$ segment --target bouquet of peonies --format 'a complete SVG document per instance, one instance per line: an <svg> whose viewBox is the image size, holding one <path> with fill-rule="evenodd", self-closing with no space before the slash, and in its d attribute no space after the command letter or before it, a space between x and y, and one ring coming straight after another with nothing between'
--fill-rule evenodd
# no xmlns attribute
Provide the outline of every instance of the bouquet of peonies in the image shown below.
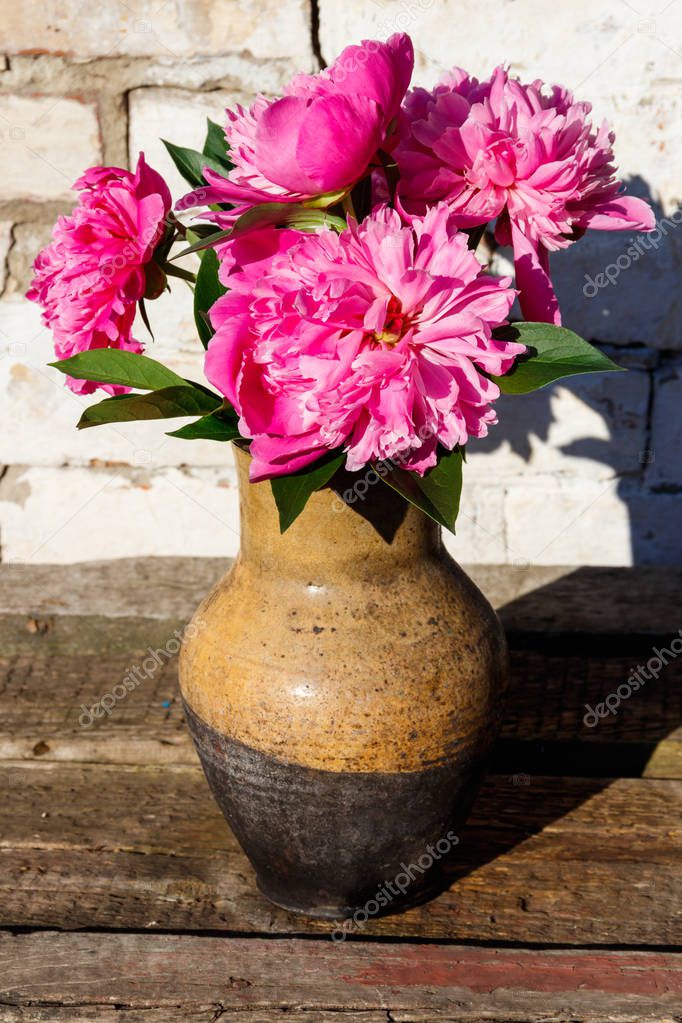
<svg viewBox="0 0 682 1023"><path fill-rule="evenodd" d="M549 271L549 254L578 240L587 229L654 229L653 213L641 199L624 196L615 174L610 127L591 125L589 104L575 101L564 88L522 83L501 66L481 82L456 67L432 90L408 89L414 64L410 36L397 33L386 42L370 41L346 48L333 65L316 75L298 74L278 99L259 96L250 108L229 110L225 129L210 121L202 153L165 143L192 190L173 206L167 185L140 155L135 173L112 167L91 168L75 185L81 196L72 214L58 219L51 243L38 255L29 297L41 304L69 387L83 395L100 388L111 395L85 410L78 428L138 419L194 417L170 436L239 442L251 450L251 480L270 479L283 530L341 466L356 474L367 467L442 524L453 529L459 503L462 463L468 437L483 437L496 419L494 404L500 393L526 393L567 375L618 368L598 350L562 326ZM146 356L133 333L138 312L148 328L146 305L167 290L169 278L185 279L192 290L197 332L206 350L205 373L211 387L188 381ZM486 228L514 253L515 279L492 276L475 254ZM196 274L177 266L177 259L195 253ZM509 323L515 297L528 321Z"/></svg>

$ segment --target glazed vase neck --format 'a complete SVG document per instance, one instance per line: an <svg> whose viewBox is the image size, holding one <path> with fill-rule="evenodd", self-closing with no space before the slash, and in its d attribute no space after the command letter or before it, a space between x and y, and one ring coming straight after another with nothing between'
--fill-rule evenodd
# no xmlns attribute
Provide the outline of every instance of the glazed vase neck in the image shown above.
<svg viewBox="0 0 682 1023"><path fill-rule="evenodd" d="M241 562L256 571L277 571L290 577L310 575L312 584L319 583L322 577L349 570L364 575L367 571L388 574L409 571L409 566L426 556L435 554L441 550L440 528L423 513L408 503L370 470L363 476L343 474L334 478L332 485L314 493L301 514L284 534L280 533L278 512L269 482L249 483L250 456L235 447L240 493Z"/></svg>

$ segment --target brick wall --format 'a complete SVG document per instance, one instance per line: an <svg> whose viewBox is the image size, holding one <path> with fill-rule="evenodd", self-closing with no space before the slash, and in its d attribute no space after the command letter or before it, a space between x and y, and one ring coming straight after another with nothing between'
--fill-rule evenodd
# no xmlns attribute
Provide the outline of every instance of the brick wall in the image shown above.
<svg viewBox="0 0 682 1023"><path fill-rule="evenodd" d="M43 0L40 19L31 5L4 3L0 32L0 266L0 549L2 560L56 562L141 554L228 554L236 551L238 522L233 468L224 446L168 439L159 425L145 424L74 431L83 401L65 390L55 371L44 368L52 349L36 308L22 298L35 252L47 239L56 214L70 209L70 184L86 166L97 162L128 163L143 147L151 164L166 173L176 196L183 188L157 137L196 147L202 137L206 114L220 120L224 106L246 101L257 91L275 92L299 67L310 71L352 39L406 29L414 36L417 53L416 81L431 84L441 68L459 63L480 74L505 59L522 75L562 81L618 127L616 155L633 191L652 200L659 218L670 218L682 198L679 170L682 153L682 3L577 0L548 9L544 0L499 0L491 7L464 0L320 0L318 11L306 0L103 0L99 4ZM501 423L486 441L470 447L461 520L453 550L466 561L613 564L682 562L681 512L682 372L681 229L668 219L654 245L627 267L628 233L594 234L555 260L555 275L567 325L604 344L629 373L591 378L500 403ZM151 353L194 377L201 373L188 294L182 285L150 308L156 339ZM584 296L585 274L596 274L617 263L615 282Z"/></svg>

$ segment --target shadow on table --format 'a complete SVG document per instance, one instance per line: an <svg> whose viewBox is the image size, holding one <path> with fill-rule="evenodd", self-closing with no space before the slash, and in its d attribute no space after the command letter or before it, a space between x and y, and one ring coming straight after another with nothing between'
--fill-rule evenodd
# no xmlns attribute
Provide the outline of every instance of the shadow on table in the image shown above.
<svg viewBox="0 0 682 1023"><path fill-rule="evenodd" d="M500 611L510 644L512 675L501 736L493 752L490 767L460 841L458 859L448 877L449 884L509 851L607 788L613 779L624 777L670 777L670 757L662 757L662 745L682 723L682 659L669 645L682 635L682 569L660 570L585 567L573 571L508 603ZM634 672L643 681L637 689Z"/></svg>

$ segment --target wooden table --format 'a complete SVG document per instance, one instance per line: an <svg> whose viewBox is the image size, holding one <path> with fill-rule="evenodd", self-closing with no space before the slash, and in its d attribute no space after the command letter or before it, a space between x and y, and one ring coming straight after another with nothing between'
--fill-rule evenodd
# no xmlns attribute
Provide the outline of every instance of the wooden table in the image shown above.
<svg viewBox="0 0 682 1023"><path fill-rule="evenodd" d="M148 560L71 567L3 566L0 572L0 771L2 775L0 1021L54 1021L282 1023L582 1020L679 1020L682 1016L680 818L682 787L681 656L593 729L583 725L584 705L600 703L682 628L682 570L475 568L471 572L501 612L512 647L514 680L502 740L459 846L461 874L451 889L434 902L401 915L371 921L344 944L330 941L330 923L297 917L272 907L256 891L251 870L210 796L181 717L174 662L167 660L97 723L85 728L78 718L156 648L163 648L225 565L211 560Z"/></svg>

